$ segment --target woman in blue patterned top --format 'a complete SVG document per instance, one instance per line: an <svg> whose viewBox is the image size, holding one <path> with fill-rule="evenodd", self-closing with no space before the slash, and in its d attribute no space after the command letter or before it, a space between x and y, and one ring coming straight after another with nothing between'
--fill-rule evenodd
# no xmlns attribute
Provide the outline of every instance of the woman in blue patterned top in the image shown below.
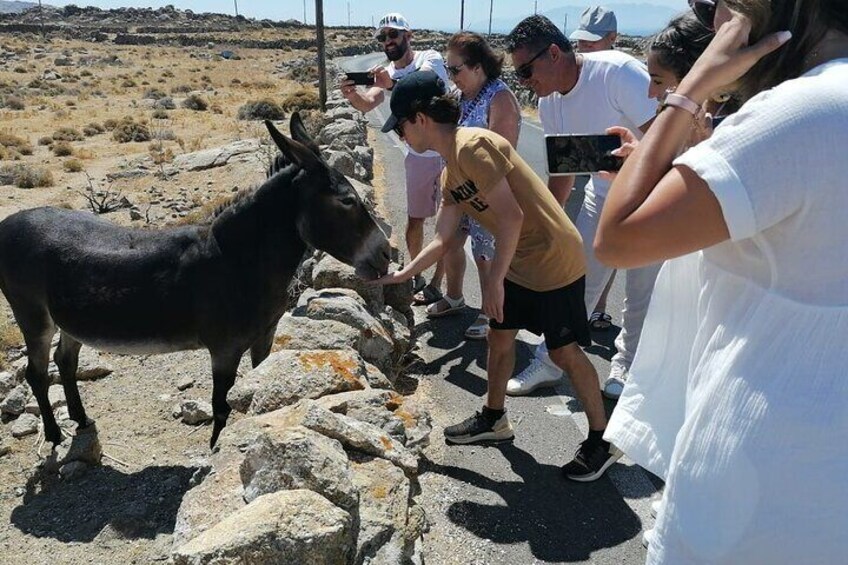
<svg viewBox="0 0 848 565"><path fill-rule="evenodd" d="M485 39L477 33L462 31L452 35L447 47L446 67L451 78L461 94L461 111L460 126L486 128L498 133L516 147L521 123L520 109L516 98L507 85L499 78L502 71L503 57L495 53ZM462 281L465 269L464 237L460 237L455 248L445 256L447 292L443 298L427 308L428 317L438 317L457 312L464 308ZM465 235L471 237L473 255L482 284L488 272L489 266L494 254L494 237L474 220L466 216L463 220L462 228ZM481 313L465 334L469 339L484 339L488 332L488 318Z"/></svg>

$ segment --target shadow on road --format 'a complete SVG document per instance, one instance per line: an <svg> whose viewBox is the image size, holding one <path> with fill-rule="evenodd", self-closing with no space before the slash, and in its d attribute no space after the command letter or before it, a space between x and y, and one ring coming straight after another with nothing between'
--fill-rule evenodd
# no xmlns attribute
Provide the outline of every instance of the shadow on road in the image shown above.
<svg viewBox="0 0 848 565"><path fill-rule="evenodd" d="M456 525L464 528L474 535L497 544L527 543L533 556L540 560L552 562L572 562L589 560L595 551L616 546L639 535L642 528L641 522L606 476L593 483L576 483L564 479L558 466L538 463L529 453L510 444L504 444L496 447L508 461L512 469L521 479L512 481L492 478L468 469L425 461L422 470L443 475L495 493L504 501L498 504L486 504L465 500L455 502L448 508L447 517Z"/></svg>

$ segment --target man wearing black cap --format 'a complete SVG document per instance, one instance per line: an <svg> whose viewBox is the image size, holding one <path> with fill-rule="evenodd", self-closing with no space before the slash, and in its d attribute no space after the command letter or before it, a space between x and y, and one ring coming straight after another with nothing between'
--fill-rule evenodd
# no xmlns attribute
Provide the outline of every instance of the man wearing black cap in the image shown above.
<svg viewBox="0 0 848 565"><path fill-rule="evenodd" d="M515 366L515 339L520 328L544 335L552 360L570 375L577 396L584 407L590 426L589 438L581 444L573 460L562 468L565 476L575 481L597 480L621 453L602 439L606 418L594 367L578 345L591 343L584 302L585 262L581 237L551 192L506 139L488 129L456 127L460 107L455 98L446 94L445 83L433 72L419 71L399 80L392 93L391 114L382 131L396 131L415 151L436 150L446 162L442 177L442 207L437 217L435 237L408 266L377 281L385 285L406 281L436 262L447 251L449 239L455 237L463 212L473 217L495 236L496 246L490 274L483 289L483 312L491 318L487 369L488 387L486 402L482 410L459 424L445 428L445 438L448 443L463 444L510 440L514 433L505 411L506 384Z"/></svg>

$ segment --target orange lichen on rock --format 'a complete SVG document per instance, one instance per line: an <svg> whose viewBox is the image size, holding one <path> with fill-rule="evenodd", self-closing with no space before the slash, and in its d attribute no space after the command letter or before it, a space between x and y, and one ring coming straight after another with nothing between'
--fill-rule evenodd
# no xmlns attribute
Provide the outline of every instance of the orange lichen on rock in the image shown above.
<svg viewBox="0 0 848 565"><path fill-rule="evenodd" d="M285 349L288 344L293 340L292 336L283 334L275 337L274 342L272 349L273 352L276 352L280 350Z"/></svg>
<svg viewBox="0 0 848 565"><path fill-rule="evenodd" d="M380 440L383 445L384 449L387 451L391 451L393 448L391 440L388 437L384 436L380 436Z"/></svg>
<svg viewBox="0 0 848 565"><path fill-rule="evenodd" d="M364 388L360 380L356 375L358 364L355 359L348 356L344 356L335 351L328 351L324 352L318 352L300 353L299 358L300 362L306 369L330 367L339 376L356 384L359 389Z"/></svg>

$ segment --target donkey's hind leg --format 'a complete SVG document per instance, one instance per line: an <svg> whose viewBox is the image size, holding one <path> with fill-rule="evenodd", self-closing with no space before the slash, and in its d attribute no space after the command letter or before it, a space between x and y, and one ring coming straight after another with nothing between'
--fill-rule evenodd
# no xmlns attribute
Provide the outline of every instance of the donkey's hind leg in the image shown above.
<svg viewBox="0 0 848 565"><path fill-rule="evenodd" d="M210 449L214 447L220 433L226 424L231 408L227 401L227 394L234 384L239 363L244 351L237 352L233 351L210 351L211 355L213 379L213 396L212 400L213 412L213 431L210 443Z"/></svg>
<svg viewBox="0 0 848 565"><path fill-rule="evenodd" d="M254 342L250 349L251 361L253 368L257 367L260 363L266 359L269 355L273 345L277 324L275 323L267 329L265 333Z"/></svg>
<svg viewBox="0 0 848 565"><path fill-rule="evenodd" d="M79 393L76 377L78 366L80 349L82 344L66 333L62 331L59 343L54 354L54 360L59 370L67 402L69 416L78 423L78 429L86 427L94 422L88 420Z"/></svg>
<svg viewBox="0 0 848 565"><path fill-rule="evenodd" d="M40 410L46 439L55 445L61 444L62 436L59 427L56 422L48 396L48 368L52 338L56 331L56 327L46 308L35 305L9 301L24 338L27 348L27 354L28 360L25 377L35 396Z"/></svg>

